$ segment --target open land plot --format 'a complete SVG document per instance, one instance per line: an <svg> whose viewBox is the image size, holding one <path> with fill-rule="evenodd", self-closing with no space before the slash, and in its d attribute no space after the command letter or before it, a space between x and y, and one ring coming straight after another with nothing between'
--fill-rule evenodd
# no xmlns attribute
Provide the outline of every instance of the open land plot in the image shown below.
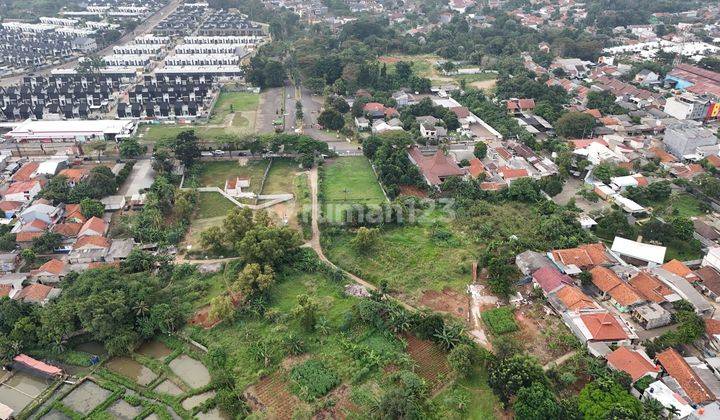
<svg viewBox="0 0 720 420"><path fill-rule="evenodd" d="M387 281L392 293L408 298L413 301L418 301L426 290L442 291L447 288L462 294L471 279L471 265L476 256L470 243L461 235L451 231L448 223L438 220L434 223L425 223L384 228L380 230L378 244L370 252L359 252L351 242L354 237L354 233L346 231L333 235L323 235L323 249L330 260L341 267L377 285L382 279ZM443 236L443 240L437 240L437 231L443 229Z"/></svg>
<svg viewBox="0 0 720 420"><path fill-rule="evenodd" d="M370 205L378 205L384 203L386 199L369 162L364 156L339 158L329 161L324 169L322 185L324 214L332 223L341 221L343 210L355 204Z"/></svg>
<svg viewBox="0 0 720 420"><path fill-rule="evenodd" d="M242 317L234 322L222 322L210 330L188 327L190 335L202 343L213 343L228 349L229 362L234 368L235 380L239 388L243 388L250 404L256 410L263 410L272 418L289 418L294 411L309 409L310 405L295 394L289 374L294 367L309 359L318 360L339 378L342 385L335 387L350 386L375 380L384 374L382 364L368 372L364 370L366 365L348 349L358 346L371 350L382 358L384 363L394 363L404 354L402 342L392 337L388 337L368 326L356 327L343 333L338 329L358 299L345 296L342 291L342 284L336 283L321 273L311 274L292 271L285 271L279 274L278 284L273 288L266 313L280 314L275 322L263 317ZM328 330L309 332L296 322L284 315L290 313L297 305L298 296L306 294L319 304L318 312L327 322ZM281 342L283 335L293 335L304 342L305 350L303 355L289 357ZM258 343L273 342L267 367L256 355ZM335 390L320 399L334 398ZM320 401L312 406L324 406Z"/></svg>
<svg viewBox="0 0 720 420"><path fill-rule="evenodd" d="M438 418L464 419L477 420L512 418L501 410L499 402L487 383L486 373L481 369L476 368L475 372L465 378L460 378L436 395L434 400L437 404ZM466 402L465 407L460 412L457 402L460 399Z"/></svg>
<svg viewBox="0 0 720 420"><path fill-rule="evenodd" d="M234 114L232 125L237 127L236 120L240 115L248 121L254 120L254 113L256 112L259 102L259 94L244 92L221 92L211 112L209 122L211 124L223 124L228 116Z"/></svg>
<svg viewBox="0 0 720 420"><path fill-rule="evenodd" d="M674 192L665 202L659 202L649 203L649 207L652 207L655 214L660 215L669 216L677 214L678 216L687 217L695 217L705 214L705 211L703 211L701 202L697 198L690 194L685 192Z"/></svg>
<svg viewBox="0 0 720 420"><path fill-rule="evenodd" d="M447 360L447 354L440 349L436 344L428 340L423 340L413 336L404 337L408 343L407 352L416 364L415 371L418 375L426 381L432 391L437 391L446 383L451 376L451 369Z"/></svg>
<svg viewBox="0 0 720 420"><path fill-rule="evenodd" d="M268 173L268 176L263 187L262 194L276 194L293 193L294 177L302 170L298 167L298 163L293 159L277 158L273 159L271 167Z"/></svg>
<svg viewBox="0 0 720 420"><path fill-rule="evenodd" d="M206 162L199 163L198 181L198 185L202 187L208 186L224 188L226 181L234 177L244 177L250 179L250 190L259 194L260 187L264 173L269 161L264 160L248 160L245 165L240 165L237 160Z"/></svg>
<svg viewBox="0 0 720 420"><path fill-rule="evenodd" d="M479 89L488 90L494 88L497 75L493 73L484 73L461 75L445 75L435 67L435 63L443 58L433 54L424 54L420 55L396 55L380 56L379 61L387 65L388 72L395 72L395 64L399 61L405 61L413 63L413 70L416 75L430 79L435 83L455 83L459 84L461 80L465 80L468 85Z"/></svg>
<svg viewBox="0 0 720 420"><path fill-rule="evenodd" d="M221 194L217 192L200 192L199 197L196 217L199 219L215 218L224 216L231 210L237 206Z"/></svg>

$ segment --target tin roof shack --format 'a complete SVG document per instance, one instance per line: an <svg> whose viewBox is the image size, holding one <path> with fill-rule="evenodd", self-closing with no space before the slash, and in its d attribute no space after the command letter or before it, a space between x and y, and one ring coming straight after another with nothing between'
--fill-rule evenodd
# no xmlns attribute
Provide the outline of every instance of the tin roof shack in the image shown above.
<svg viewBox="0 0 720 420"><path fill-rule="evenodd" d="M524 275L531 275L538 270L545 267L554 267L554 265L550 259L544 254L529 250L517 255L515 261L518 268Z"/></svg>
<svg viewBox="0 0 720 420"><path fill-rule="evenodd" d="M695 309L695 312L701 315L706 314L712 314L714 310L714 306L704 298L702 294L695 289L686 279L659 267L655 267L648 270L661 281L683 299L691 303Z"/></svg>

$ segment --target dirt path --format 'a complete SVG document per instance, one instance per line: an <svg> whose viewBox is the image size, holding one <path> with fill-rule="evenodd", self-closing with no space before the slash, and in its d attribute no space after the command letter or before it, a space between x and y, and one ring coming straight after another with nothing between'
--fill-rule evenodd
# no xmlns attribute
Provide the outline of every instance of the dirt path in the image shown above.
<svg viewBox="0 0 720 420"><path fill-rule="evenodd" d="M559 357L543 366L543 371L547 371L553 367L561 365L572 357L578 352L576 351L572 351L564 355Z"/></svg>

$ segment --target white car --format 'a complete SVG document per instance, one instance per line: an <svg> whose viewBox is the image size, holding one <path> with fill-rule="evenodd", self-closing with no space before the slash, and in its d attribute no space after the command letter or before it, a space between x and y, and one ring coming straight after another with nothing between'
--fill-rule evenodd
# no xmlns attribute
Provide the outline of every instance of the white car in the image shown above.
<svg viewBox="0 0 720 420"><path fill-rule="evenodd" d="M219 149L214 151L211 153L215 156L222 156L226 153L224 152L226 151L220 150Z"/></svg>

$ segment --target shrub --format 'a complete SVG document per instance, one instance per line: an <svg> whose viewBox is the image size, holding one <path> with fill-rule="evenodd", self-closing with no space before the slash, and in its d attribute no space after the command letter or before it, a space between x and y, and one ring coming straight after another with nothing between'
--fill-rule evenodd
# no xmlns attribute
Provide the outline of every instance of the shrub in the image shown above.
<svg viewBox="0 0 720 420"><path fill-rule="evenodd" d="M328 368L321 362L317 360L310 360L293 368L290 374L292 382L291 388L293 392L305 400L310 401L325 395L341 382L336 373Z"/></svg>
<svg viewBox="0 0 720 420"><path fill-rule="evenodd" d="M483 321L489 328L493 334L499 335L519 330L515 321L512 308L508 307L502 307L493 309L482 312L481 316Z"/></svg>

